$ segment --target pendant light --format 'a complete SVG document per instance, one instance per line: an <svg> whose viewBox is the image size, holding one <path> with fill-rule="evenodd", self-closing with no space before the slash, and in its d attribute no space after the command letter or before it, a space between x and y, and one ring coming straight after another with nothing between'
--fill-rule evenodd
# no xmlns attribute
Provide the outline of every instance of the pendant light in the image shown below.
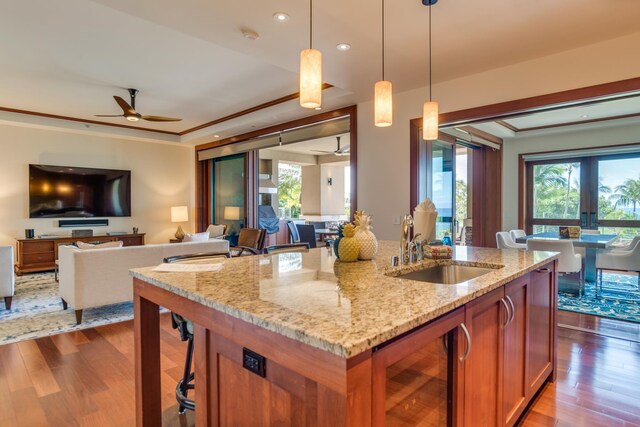
<svg viewBox="0 0 640 427"><path fill-rule="evenodd" d="M431 15L431 8L438 0L423 0L423 4L429 7L429 36L428 40L429 48L428 46L429 66L429 101L424 103L423 108L423 140L436 140L438 137L438 103L432 100L432 69L431 46L431 34L432 30Z"/></svg>
<svg viewBox="0 0 640 427"><path fill-rule="evenodd" d="M313 0L310 0L310 36L309 49L302 50L300 54L300 105L305 108L317 108L321 107L322 88L322 55L319 50L313 49L312 41L313 25L312 27Z"/></svg>
<svg viewBox="0 0 640 427"><path fill-rule="evenodd" d="M382 0L382 80L375 83L374 90L374 114L375 126L380 127L387 127L392 125L392 83L385 80L385 2Z"/></svg>

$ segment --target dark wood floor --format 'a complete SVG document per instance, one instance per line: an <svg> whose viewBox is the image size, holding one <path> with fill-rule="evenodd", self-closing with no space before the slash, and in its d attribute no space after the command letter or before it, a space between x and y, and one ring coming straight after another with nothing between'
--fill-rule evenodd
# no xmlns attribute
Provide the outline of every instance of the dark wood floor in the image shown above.
<svg viewBox="0 0 640 427"><path fill-rule="evenodd" d="M134 426L133 323L125 322L116 324L8 345L0 346L0 426ZM522 420L522 426L640 426L640 345L638 325L561 312L558 322L576 329L559 328L559 373L557 382L546 387ZM161 335L162 345L162 374L164 424L171 426L192 426L192 413L186 419L177 415L174 394L175 385L181 375L185 346L171 328L169 317L163 314ZM586 330L615 334L617 338L597 335Z"/></svg>

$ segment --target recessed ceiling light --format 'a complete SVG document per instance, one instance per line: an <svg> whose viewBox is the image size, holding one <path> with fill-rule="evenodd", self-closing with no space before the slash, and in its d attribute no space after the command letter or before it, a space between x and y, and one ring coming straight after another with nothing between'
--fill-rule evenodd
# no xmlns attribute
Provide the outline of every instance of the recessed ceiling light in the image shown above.
<svg viewBox="0 0 640 427"><path fill-rule="evenodd" d="M212 136L215 138L219 138L221 136L216 134Z"/></svg>
<svg viewBox="0 0 640 427"><path fill-rule="evenodd" d="M585 114L580 116L582 117L580 118L586 118L591 117L589 115Z"/></svg>
<svg viewBox="0 0 640 427"><path fill-rule="evenodd" d="M290 17L287 13L281 12L277 12L273 15L273 19L278 22L285 22L289 20L290 18Z"/></svg>
<svg viewBox="0 0 640 427"><path fill-rule="evenodd" d="M351 45L347 43L340 43L336 45L336 48L341 51L348 51L351 47Z"/></svg>
<svg viewBox="0 0 640 427"><path fill-rule="evenodd" d="M315 110L322 110L322 107L315 107Z"/></svg>

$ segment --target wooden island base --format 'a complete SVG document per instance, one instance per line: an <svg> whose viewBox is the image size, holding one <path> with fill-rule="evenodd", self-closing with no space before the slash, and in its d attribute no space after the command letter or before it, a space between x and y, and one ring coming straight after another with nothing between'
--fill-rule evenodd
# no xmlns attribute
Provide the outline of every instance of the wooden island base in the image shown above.
<svg viewBox="0 0 640 427"><path fill-rule="evenodd" d="M470 426L513 426L536 394L547 381L553 381L555 373L556 260L531 272L391 341L349 358L343 358L240 320L138 279L134 279L136 400L137 426L161 426L159 305L186 316L194 322L196 422L198 426L383 426L396 415L405 421L401 425L418 425L428 411L439 425ZM445 384L444 408L420 408L420 399L434 398L425 391L426 383L415 387L416 375ZM444 372L431 372L441 363L451 368ZM253 365L255 373L242 365Z"/></svg>

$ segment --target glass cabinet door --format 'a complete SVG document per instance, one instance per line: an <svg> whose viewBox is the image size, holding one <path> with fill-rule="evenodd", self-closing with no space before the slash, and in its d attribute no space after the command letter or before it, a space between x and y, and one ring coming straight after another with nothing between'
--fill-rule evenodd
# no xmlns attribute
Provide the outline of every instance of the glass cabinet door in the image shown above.
<svg viewBox="0 0 640 427"><path fill-rule="evenodd" d="M220 158L212 159L211 208L211 224L227 224L227 235L234 245L237 243L237 236L241 227L245 226L245 155L242 154Z"/></svg>
<svg viewBox="0 0 640 427"><path fill-rule="evenodd" d="M457 410L456 405L458 400L456 396L459 390L460 364L457 357L459 345L458 327L464 319L463 312L459 310L435 321L402 338L387 345L374 349L373 402L373 426L450 426L455 425Z"/></svg>

